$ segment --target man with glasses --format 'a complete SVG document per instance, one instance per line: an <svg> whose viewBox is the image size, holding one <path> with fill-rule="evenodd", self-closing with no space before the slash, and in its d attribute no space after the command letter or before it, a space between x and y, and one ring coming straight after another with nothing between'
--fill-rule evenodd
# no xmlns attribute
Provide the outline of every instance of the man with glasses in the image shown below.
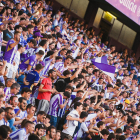
<svg viewBox="0 0 140 140"><path fill-rule="evenodd" d="M8 106L5 110L5 116L3 120L3 125L9 126L9 124L8 120L11 120L14 116L15 113L14 112L13 108L9 107Z"/></svg>
<svg viewBox="0 0 140 140"><path fill-rule="evenodd" d="M130 126L127 126L126 128L126 132L125 136L126 140L132 140L133 138L132 134L133 130L134 129Z"/></svg>
<svg viewBox="0 0 140 140"><path fill-rule="evenodd" d="M16 96L11 96L10 99L10 104L14 110L15 114L16 114L19 109L18 106L18 97Z"/></svg>

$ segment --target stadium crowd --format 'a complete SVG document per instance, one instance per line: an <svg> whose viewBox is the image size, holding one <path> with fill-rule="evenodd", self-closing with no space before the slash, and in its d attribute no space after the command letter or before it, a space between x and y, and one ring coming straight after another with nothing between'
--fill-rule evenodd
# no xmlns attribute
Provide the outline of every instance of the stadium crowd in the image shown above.
<svg viewBox="0 0 140 140"><path fill-rule="evenodd" d="M46 3L45 0L24 0L20 1L2 0L0 4L0 140L87 140L140 140L140 63L140 59L136 61L135 52L128 56L128 50L126 49L122 52L117 52L115 45L109 46L108 40L102 42L103 31L99 35L95 35L94 28L88 28L89 25L78 19L72 19L68 11L63 7L55 13L53 10L53 2L49 0ZM99 65L115 68L114 73L110 73L109 69L100 69ZM103 61L106 61L105 65Z"/></svg>

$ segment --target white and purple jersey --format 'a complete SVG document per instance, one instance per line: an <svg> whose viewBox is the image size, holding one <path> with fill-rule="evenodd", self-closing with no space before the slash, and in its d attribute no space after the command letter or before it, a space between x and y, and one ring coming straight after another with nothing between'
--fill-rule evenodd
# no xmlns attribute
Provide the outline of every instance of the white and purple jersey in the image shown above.
<svg viewBox="0 0 140 140"><path fill-rule="evenodd" d="M26 134L26 129L24 128L17 130L11 133L9 136L12 140L28 140L28 137L30 133L28 134Z"/></svg>
<svg viewBox="0 0 140 140"><path fill-rule="evenodd" d="M57 117L57 111L59 107L59 105L63 104L63 96L60 94L56 94L58 95L53 96L50 102L49 109L48 115L49 113L49 115Z"/></svg>
<svg viewBox="0 0 140 140"><path fill-rule="evenodd" d="M32 67L35 66L36 62L37 64L36 55L33 55L29 57L24 60L19 66L22 71L25 71L27 69L28 65L31 65Z"/></svg>
<svg viewBox="0 0 140 140"><path fill-rule="evenodd" d="M10 91L11 93L10 87L5 87L4 90L4 94L5 96L4 100L6 101L6 100L10 95Z"/></svg>
<svg viewBox="0 0 140 140"><path fill-rule="evenodd" d="M27 43L25 51L21 54L21 61L23 61L28 57L29 57L34 54L35 49L34 48L30 48L28 44Z"/></svg>
<svg viewBox="0 0 140 140"><path fill-rule="evenodd" d="M49 59L49 60L45 62L45 66L43 70L40 72L40 76L45 75L46 75L49 70L51 62L52 62L52 59Z"/></svg>
<svg viewBox="0 0 140 140"><path fill-rule="evenodd" d="M16 54L18 47L17 46L19 45L14 46L16 47L10 48L10 44L12 44L16 42L12 39L10 40L9 40L6 47L6 51L4 57L4 61L5 59L8 63L12 64Z"/></svg>
<svg viewBox="0 0 140 140"><path fill-rule="evenodd" d="M56 64L55 62L54 68L58 70L59 72L60 70L61 75L65 70L69 69L67 67L65 68L64 66L64 62L57 62Z"/></svg>
<svg viewBox="0 0 140 140"><path fill-rule="evenodd" d="M1 32L0 35L0 60L4 59L3 58L3 51L1 50L2 48L3 34L3 32Z"/></svg>

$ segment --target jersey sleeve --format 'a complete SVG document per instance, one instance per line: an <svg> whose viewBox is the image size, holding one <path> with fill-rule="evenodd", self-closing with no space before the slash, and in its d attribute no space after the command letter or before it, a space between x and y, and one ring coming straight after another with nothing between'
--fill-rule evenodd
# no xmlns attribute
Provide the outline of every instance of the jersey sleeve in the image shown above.
<svg viewBox="0 0 140 140"><path fill-rule="evenodd" d="M59 94L59 105L62 105L63 103L63 99L62 95Z"/></svg>
<svg viewBox="0 0 140 140"><path fill-rule="evenodd" d="M34 83L38 83L39 79L40 78L38 74L37 74L34 80Z"/></svg>
<svg viewBox="0 0 140 140"><path fill-rule="evenodd" d="M33 56L32 55L29 59L29 65L33 66L35 61L35 57Z"/></svg>
<svg viewBox="0 0 140 140"><path fill-rule="evenodd" d="M87 132L88 130L88 129L85 123L84 122L81 124L81 128L83 132Z"/></svg>
<svg viewBox="0 0 140 140"><path fill-rule="evenodd" d="M43 79L41 84L45 85L46 81L46 78Z"/></svg>

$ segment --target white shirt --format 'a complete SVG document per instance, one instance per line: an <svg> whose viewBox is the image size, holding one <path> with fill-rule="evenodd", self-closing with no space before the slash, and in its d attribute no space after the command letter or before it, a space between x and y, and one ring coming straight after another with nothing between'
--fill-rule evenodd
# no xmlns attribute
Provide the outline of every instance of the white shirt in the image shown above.
<svg viewBox="0 0 140 140"><path fill-rule="evenodd" d="M13 132L9 135L12 140L28 140L28 138L29 134L26 134L26 129L24 128L20 129L18 129L18 130Z"/></svg>
<svg viewBox="0 0 140 140"><path fill-rule="evenodd" d="M62 132L66 134L68 134L72 136L73 136L75 129L78 125L78 121L70 121L68 119L66 124L68 128L67 129L63 129L63 131ZM79 115L77 111L75 110L73 110L67 115L72 117L75 118L79 118Z"/></svg>
<svg viewBox="0 0 140 140"><path fill-rule="evenodd" d="M0 126L3 125L9 126L9 122L6 122L4 119L4 117L1 121L0 119Z"/></svg>
<svg viewBox="0 0 140 140"><path fill-rule="evenodd" d="M83 134L83 133L88 131L88 129L85 123L86 122L82 122L79 130L78 133L77 137L79 138L80 137L81 138Z"/></svg>
<svg viewBox="0 0 140 140"><path fill-rule="evenodd" d="M41 49L44 53L44 54L41 58L41 60L43 60L45 56L45 49L41 47L39 47L38 49L37 47L36 53L40 51Z"/></svg>
<svg viewBox="0 0 140 140"><path fill-rule="evenodd" d="M14 68L15 74L17 72L20 62L20 55L19 51L17 51L14 59L15 64Z"/></svg>

